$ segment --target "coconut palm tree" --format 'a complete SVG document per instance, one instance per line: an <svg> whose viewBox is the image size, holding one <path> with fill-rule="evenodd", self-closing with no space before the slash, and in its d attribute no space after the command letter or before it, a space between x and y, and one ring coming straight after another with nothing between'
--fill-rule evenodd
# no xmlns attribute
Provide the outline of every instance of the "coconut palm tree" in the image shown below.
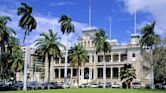
<svg viewBox="0 0 166 93"><path fill-rule="evenodd" d="M24 61L22 57L23 54L22 53L21 47L19 46L14 46L12 50L12 58L13 60L11 68L14 73L22 70L24 65L23 63Z"/></svg>
<svg viewBox="0 0 166 93"><path fill-rule="evenodd" d="M60 18L59 23L61 23L61 32L64 34L66 34L66 47L65 60L65 67L64 80L64 84L66 87L67 79L67 65L68 61L67 63L68 59L68 38L70 33L74 32L74 26L72 22L72 19L65 15L62 15Z"/></svg>
<svg viewBox="0 0 166 93"><path fill-rule="evenodd" d="M35 19L31 14L32 14L32 10L33 10L31 6L30 6L25 3L21 3L21 7L20 5L17 9L18 16L22 16L21 17L19 21L19 25L24 31L25 29L23 42L25 41L27 35L28 37L31 31L32 32L35 28L36 30L37 24L37 23ZM26 90L26 86L27 76L27 53L26 51L26 56L24 66L24 88L22 89ZM27 40L27 47L28 45L28 38Z"/></svg>
<svg viewBox="0 0 166 93"><path fill-rule="evenodd" d="M8 21L11 21L10 17L4 16L0 16L0 42L4 44L4 42L8 42L9 38L12 37L12 33L14 36L15 32L15 31L9 27L7 25Z"/></svg>
<svg viewBox="0 0 166 93"><path fill-rule="evenodd" d="M89 61L87 54L88 56L88 52L87 51L82 45L78 44L79 45L76 45L70 49L69 55L69 59L72 66L76 66L77 68L77 84L79 88L79 76L80 70L79 70L81 66L85 64L87 61L88 63L88 59Z"/></svg>
<svg viewBox="0 0 166 93"><path fill-rule="evenodd" d="M5 48L6 50L8 45L9 47L10 43L9 45L10 41L13 41L13 38L15 37L13 37L16 33L15 32L12 28L8 27L7 24L10 20L11 21L10 17L4 16L0 16L0 52L1 54L5 53L4 50L5 52ZM2 74L3 70L6 70L4 69L3 69L3 65L0 66L0 70ZM1 59L2 57L1 56L3 55L0 55L1 65L2 63L3 62L1 61L5 59ZM5 46L6 44L7 46ZM3 56L5 56L4 54ZM2 75L4 75L3 73Z"/></svg>
<svg viewBox="0 0 166 93"><path fill-rule="evenodd" d="M16 72L22 72L23 70L24 65L24 61L22 55L23 57L22 51L20 46L16 45L12 47L12 54L11 52L12 59L12 63L11 68L12 72L14 75L14 81L16 78Z"/></svg>
<svg viewBox="0 0 166 93"><path fill-rule="evenodd" d="M104 30L102 29L98 29L100 30L95 33L95 37L93 41L95 45L96 51L96 53L102 53L103 55L103 65L104 63L103 71L103 75L104 87L102 88L105 88L106 78L106 68L105 59L105 55L107 52L111 52L111 46L109 42L108 43L107 38Z"/></svg>
<svg viewBox="0 0 166 93"><path fill-rule="evenodd" d="M155 28L155 22L154 22L151 24L144 25L146 26L142 28L141 31L142 36L141 37L140 41L141 47L146 49L150 49L150 55L151 53L150 62L150 66L152 71L151 76L152 74L151 87L153 90L154 86L154 76L153 72L154 74L153 67L153 49L156 45L160 43L160 36L156 34L154 30Z"/></svg>
<svg viewBox="0 0 166 93"><path fill-rule="evenodd" d="M135 70L132 66L131 64L125 64L124 67L122 67L120 74L121 81L125 79L125 82L128 83L128 88L132 87L131 86L131 82L134 81L132 80L136 78Z"/></svg>
<svg viewBox="0 0 166 93"><path fill-rule="evenodd" d="M57 37L57 33L54 34L52 30L51 29L47 32L44 32L40 34L40 38L39 38L36 40L35 41L36 44L34 45L37 46L37 53L41 54L43 57L47 57L45 59L45 63L47 60L48 64L48 83L50 82L50 66L52 58L52 57L55 58L56 58L61 56L61 52L59 47L63 47L63 46L58 40L61 38ZM49 83L48 85L48 89L50 88ZM46 68L46 65L45 66Z"/></svg>

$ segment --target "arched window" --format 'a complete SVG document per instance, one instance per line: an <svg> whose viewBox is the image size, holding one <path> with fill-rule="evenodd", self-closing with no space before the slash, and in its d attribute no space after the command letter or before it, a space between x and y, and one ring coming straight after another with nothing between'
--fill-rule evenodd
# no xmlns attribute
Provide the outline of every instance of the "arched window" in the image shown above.
<svg viewBox="0 0 166 93"><path fill-rule="evenodd" d="M136 56L134 52L132 55L132 57L135 57Z"/></svg>
<svg viewBox="0 0 166 93"><path fill-rule="evenodd" d="M88 46L86 44L86 40L84 43L84 46Z"/></svg>
<svg viewBox="0 0 166 93"><path fill-rule="evenodd" d="M88 47L90 47L90 41L88 41Z"/></svg>

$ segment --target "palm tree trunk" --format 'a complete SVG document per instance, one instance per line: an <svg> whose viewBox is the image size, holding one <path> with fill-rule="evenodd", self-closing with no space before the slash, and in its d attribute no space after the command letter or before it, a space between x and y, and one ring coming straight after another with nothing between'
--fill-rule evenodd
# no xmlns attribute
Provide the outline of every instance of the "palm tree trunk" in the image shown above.
<svg viewBox="0 0 166 93"><path fill-rule="evenodd" d="M103 65L104 63L103 72L103 81L104 85L103 88L106 88L106 68L105 57L105 53L103 53Z"/></svg>
<svg viewBox="0 0 166 93"><path fill-rule="evenodd" d="M79 66L77 68L77 88L79 88L79 77L80 73Z"/></svg>
<svg viewBox="0 0 166 93"><path fill-rule="evenodd" d="M68 58L68 36L70 35L66 34L66 48L65 61L65 67L64 80L64 88L66 88L67 80L67 70Z"/></svg>
<svg viewBox="0 0 166 93"><path fill-rule="evenodd" d="M25 57L24 66L24 85L23 90L27 90L27 83L26 85L27 79L27 65L28 53L28 48L29 38L29 34L27 37L27 45Z"/></svg>
<svg viewBox="0 0 166 93"><path fill-rule="evenodd" d="M48 89L50 89L50 66L51 60L51 56L48 56Z"/></svg>

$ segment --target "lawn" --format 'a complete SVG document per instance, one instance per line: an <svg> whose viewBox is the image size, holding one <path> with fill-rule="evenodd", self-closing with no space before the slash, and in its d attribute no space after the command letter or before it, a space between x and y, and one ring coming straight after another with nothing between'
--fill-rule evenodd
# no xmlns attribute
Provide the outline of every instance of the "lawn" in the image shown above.
<svg viewBox="0 0 166 93"><path fill-rule="evenodd" d="M12 91L0 92L1 93L166 93L166 90L153 90L139 89L110 89L112 88L108 89L94 88L83 88L85 89L81 88L83 89L61 89L47 90L39 90L25 91Z"/></svg>

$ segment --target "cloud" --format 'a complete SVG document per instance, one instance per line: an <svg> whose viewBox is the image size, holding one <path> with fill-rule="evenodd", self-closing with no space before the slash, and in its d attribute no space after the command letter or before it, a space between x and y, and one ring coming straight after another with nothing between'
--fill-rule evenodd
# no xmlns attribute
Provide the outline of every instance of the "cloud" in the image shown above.
<svg viewBox="0 0 166 93"><path fill-rule="evenodd" d="M165 33L166 27L166 11L162 10L165 9L166 4L166 0L120 0L123 4L125 8L125 10L131 14L132 14L136 11L146 13L151 14L156 21L156 28L154 29L158 30L156 32L161 35L163 35ZM152 19L151 21L153 21Z"/></svg>
<svg viewBox="0 0 166 93"><path fill-rule="evenodd" d="M60 6L71 5L76 5L76 3L74 2L59 2L57 3L50 3L50 6L56 7Z"/></svg>
<svg viewBox="0 0 166 93"><path fill-rule="evenodd" d="M60 28L60 24L58 23L58 19L57 17L47 16L37 13L39 14L35 15L34 16L37 22L37 26L36 30L35 30L31 33L30 34L29 41L29 45L34 46L33 42L38 38L40 33L45 32L49 31L47 30L49 29L53 29L54 32L59 34L57 35L62 38L61 39L60 41L62 44L66 44L66 36L61 34ZM11 17L12 21L7 24L10 27L14 29L17 33L17 37L19 38L22 45L26 45L22 43L24 35L24 31L19 27L18 26L19 18L21 18L17 16L17 12L16 11L11 9L12 10L10 10L6 8L7 9L0 9L0 15L7 16ZM84 23L73 21L73 23L75 27L75 32L69 35L69 47L73 45L77 40L78 36L81 34L82 28L87 27L88 25Z"/></svg>

